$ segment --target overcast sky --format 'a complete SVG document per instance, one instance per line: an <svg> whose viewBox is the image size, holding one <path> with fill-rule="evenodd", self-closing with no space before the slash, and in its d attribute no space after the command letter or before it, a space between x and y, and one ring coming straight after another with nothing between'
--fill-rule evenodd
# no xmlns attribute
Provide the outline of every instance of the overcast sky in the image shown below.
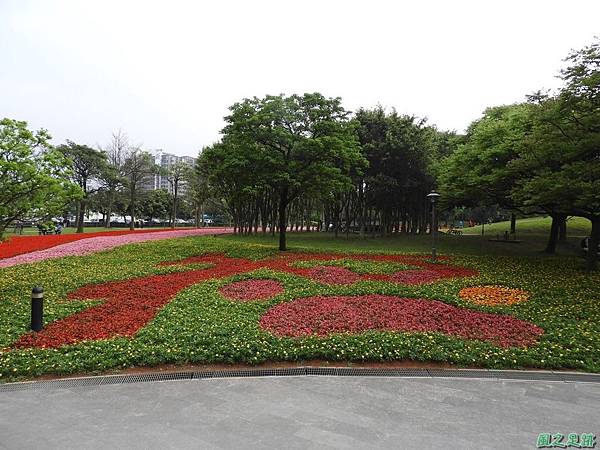
<svg viewBox="0 0 600 450"><path fill-rule="evenodd" d="M440 128L461 131L487 107L520 101L533 90L558 86L556 75L570 49L584 47L600 32L600 0L528 1L377 1L373 0L231 1L52 1L0 0L0 116L29 121L30 127L49 129L56 145L68 139L94 146L109 141L112 130L123 129L133 143L182 155L196 155L199 149L218 140L228 106L242 98L270 94L315 92L342 97L347 110L380 105L427 118Z"/></svg>

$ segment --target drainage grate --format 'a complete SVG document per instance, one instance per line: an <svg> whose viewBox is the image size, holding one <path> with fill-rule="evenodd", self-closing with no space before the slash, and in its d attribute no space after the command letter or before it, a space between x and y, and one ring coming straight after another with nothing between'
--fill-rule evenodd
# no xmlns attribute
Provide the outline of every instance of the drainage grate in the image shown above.
<svg viewBox="0 0 600 450"><path fill-rule="evenodd" d="M123 384L145 382L158 381L181 380L192 379L193 372L159 372L157 373L153 373L130 375L116 375L103 377L102 385L108 385Z"/></svg>
<svg viewBox="0 0 600 450"><path fill-rule="evenodd" d="M413 377L489 379L502 380L550 381L561 382L585 382L600 383L600 374L592 374L569 372L525 371L458 369L376 368L328 367L295 367L291 368L222 370L211 371L164 372L126 375L115 375L41 381L23 382L0 384L0 392L8 392L28 390L57 389L66 389L84 387L90 387L159 381L184 380L195 380L215 378L270 377L306 376L371 377L393 377L408 378Z"/></svg>
<svg viewBox="0 0 600 450"><path fill-rule="evenodd" d="M534 380L539 381L565 381L558 374L551 372L538 371L534 372L522 371L516 371L490 370L489 372L495 377L502 380L523 380L530 381Z"/></svg>
<svg viewBox="0 0 600 450"><path fill-rule="evenodd" d="M88 387L99 386L103 381L103 377L90 377L88 378L82 378L66 379L43 381L38 381L14 383L0 384L0 392L30 390L37 390L59 388L66 389L80 387Z"/></svg>
<svg viewBox="0 0 600 450"><path fill-rule="evenodd" d="M335 376L352 376L385 377L431 377L426 369L396 369L374 368L335 368Z"/></svg>
<svg viewBox="0 0 600 450"><path fill-rule="evenodd" d="M570 382L583 382L600 383L600 374L594 374L572 373L568 373L554 372L554 374L560 377L563 381Z"/></svg>
<svg viewBox="0 0 600 450"><path fill-rule="evenodd" d="M484 379L493 378L497 378L497 375L492 374L489 370L481 369L483 370L463 369L427 369L427 371L431 377L436 378L486 378Z"/></svg>

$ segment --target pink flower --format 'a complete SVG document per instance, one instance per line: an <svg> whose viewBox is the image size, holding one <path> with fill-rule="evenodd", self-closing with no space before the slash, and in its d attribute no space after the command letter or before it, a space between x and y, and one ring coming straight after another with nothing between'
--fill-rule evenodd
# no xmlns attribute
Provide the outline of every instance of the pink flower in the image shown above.
<svg viewBox="0 0 600 450"><path fill-rule="evenodd" d="M110 249L116 247L133 243L199 235L212 234L222 234L231 232L231 228L201 228L197 229L191 229L167 231L147 233L138 233L115 236L105 236L93 237L63 244L50 248L25 254L18 255L13 257L0 260L0 268L29 263L68 256L80 256Z"/></svg>

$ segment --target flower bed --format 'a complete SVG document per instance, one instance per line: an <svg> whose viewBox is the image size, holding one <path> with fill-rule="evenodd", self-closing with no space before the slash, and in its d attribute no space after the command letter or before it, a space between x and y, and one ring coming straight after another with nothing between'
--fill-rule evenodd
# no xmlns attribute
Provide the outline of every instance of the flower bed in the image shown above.
<svg viewBox="0 0 600 450"><path fill-rule="evenodd" d="M344 267L326 266L317 266L309 270L308 276L312 279L321 283L328 284L352 284L360 280L360 276Z"/></svg>
<svg viewBox="0 0 600 450"><path fill-rule="evenodd" d="M103 303L50 324L40 332L23 335L14 345L15 348L39 347L44 348L55 348L81 341L90 340L106 339L116 336L132 336L155 316L159 309L171 300L181 290L202 280L224 277L257 268L256 264L244 259L229 258L219 255L210 255L200 258L194 258L193 263L208 263L214 266L212 268L171 273L116 282L85 286L69 294L68 299L100 299Z"/></svg>
<svg viewBox="0 0 600 450"><path fill-rule="evenodd" d="M230 237L219 239L206 238L157 241L144 245L27 266L17 266L0 269L0 381L49 374L94 373L128 367L167 364L208 364L288 362L312 360L374 362L415 361L495 368L532 368L600 371L600 277L580 271L573 260L483 256L468 256L441 259L441 264L431 264L424 255L278 253L274 248L246 244ZM502 304L501 315L460 301L460 290L483 282L492 285L506 283L532 293L528 303ZM264 301L225 301L223 295L225 287L241 280L245 282L272 280L285 286L285 291ZM343 260L376 269L357 274L360 283L348 284L311 282L310 270L320 266L348 268ZM45 287L45 328L40 334L29 334L29 293L36 284ZM419 269L397 270L425 277L429 269L436 274L425 280L395 279L397 275L380 272L375 266L380 263L408 265ZM294 328L291 338L277 333L277 329ZM308 297L321 299L311 306L304 303ZM474 281L463 277L480 273L482 277ZM294 308L303 319L293 318ZM272 315L272 322L262 325Z"/></svg>
<svg viewBox="0 0 600 450"><path fill-rule="evenodd" d="M327 284L351 284L361 280L367 280L390 281L409 285L429 283L443 279L458 278L478 275L478 271L445 263L429 263L425 257L420 255L356 255L346 256L331 254L300 254L286 255L267 264L271 269L294 273ZM393 272L400 267L416 267L416 269L410 269ZM360 267L359 273L350 269L350 267ZM382 263L384 268L376 269L378 263ZM439 261L449 261L446 256Z"/></svg>
<svg viewBox="0 0 600 450"><path fill-rule="evenodd" d="M83 311L52 323L41 332L24 335L13 346L17 348L37 347L46 348L54 348L82 341L104 339L116 336L132 336L152 319L163 306L170 302L179 291L202 280L225 277L248 272L262 267L296 274L310 278L325 284L351 284L361 279L367 279L371 276L388 277L379 275L358 275L343 267L329 266L318 266L311 269L298 268L289 263L302 259L330 261L340 256L329 254L290 254L257 261L228 257L221 254L214 254L190 257L180 261L162 262L160 266L191 266L192 270L145 277L130 280L85 286L69 294L68 299L95 299L102 300L101 304L94 306ZM225 287L223 292L241 300L250 300L272 296L277 290L272 284L253 281ZM200 269L192 268L197 264L203 265ZM248 287L253 288L246 293L242 292ZM135 236L124 236L118 239L123 239ZM161 235L156 232L152 237Z"/></svg>
<svg viewBox="0 0 600 450"><path fill-rule="evenodd" d="M35 251L47 249L62 244L95 237L106 236L117 236L135 233L146 233L168 231L164 229L147 229L145 230L120 230L99 232L87 233L78 233L54 235L26 236L12 236L5 240L0 242L0 259L7 258L18 255Z"/></svg>
<svg viewBox="0 0 600 450"><path fill-rule="evenodd" d="M398 272L390 276L390 280L399 283L407 284L411 285L418 284L430 283L438 280L443 278L443 275L439 271L424 269L419 270L410 270Z"/></svg>
<svg viewBox="0 0 600 450"><path fill-rule="evenodd" d="M284 290L282 285L280 282L273 280L245 280L228 284L220 289L221 295L230 300L246 302L248 301L263 300L270 298L283 292Z"/></svg>
<svg viewBox="0 0 600 450"><path fill-rule="evenodd" d="M526 290L509 288L501 286L476 286L464 288L458 293L460 297L472 303L487 306L506 306L525 302L529 300L530 295Z"/></svg>
<svg viewBox="0 0 600 450"><path fill-rule="evenodd" d="M366 259L361 254L361 259L349 257L340 258L326 261L312 260L303 260L291 263L291 267L306 268L312 268L318 266L331 266L342 267L358 274L373 274L390 275L403 270L414 269L415 266L392 261L381 261L370 259Z"/></svg>
<svg viewBox="0 0 600 450"><path fill-rule="evenodd" d="M45 249L22 254L8 258L0 259L0 268L5 267L9 267L20 264L30 263L67 256L80 256L110 249L115 247L133 243L190 236L230 232L230 229L218 228L202 228L198 229L152 230L147 230L147 232L117 232L99 233L98 237L93 235L96 233L73 235L64 235L65 238L71 238L71 236L79 236L74 242L69 242L53 246ZM47 241L48 246L54 241ZM54 236L40 236L43 238ZM64 237L59 234L59 238Z"/></svg>
<svg viewBox="0 0 600 450"><path fill-rule="evenodd" d="M521 347L535 344L537 337L543 333L542 329L531 323L520 320L510 316L478 312L446 304L440 301L379 295L365 296L318 296L302 298L275 306L265 313L259 321L262 328L278 336L295 337L314 335L324 336L334 333L359 333L370 330L416 332L438 332L467 339L482 340L503 347Z"/></svg>

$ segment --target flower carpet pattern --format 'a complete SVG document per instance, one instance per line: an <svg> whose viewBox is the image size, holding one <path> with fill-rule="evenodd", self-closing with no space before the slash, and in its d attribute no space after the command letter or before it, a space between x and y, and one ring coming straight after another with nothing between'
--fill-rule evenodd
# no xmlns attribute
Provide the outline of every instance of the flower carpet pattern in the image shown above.
<svg viewBox="0 0 600 450"><path fill-rule="evenodd" d="M261 327L279 336L298 337L316 334L322 336L334 333L359 333L370 330L416 332L438 332L467 339L483 340L502 347L515 347L533 345L544 330L532 324L506 315L499 315L474 311L446 304L440 301L379 295L365 296L319 296L302 298L275 306L265 313L260 320Z"/></svg>
<svg viewBox="0 0 600 450"><path fill-rule="evenodd" d="M503 306L517 304L525 302L529 300L530 295L527 291L520 289L509 288L501 286L477 286L464 288L459 293L460 297L474 304L490 306Z"/></svg>
<svg viewBox="0 0 600 450"><path fill-rule="evenodd" d="M239 281L228 284L220 289L220 293L227 299L244 302L249 301L262 300L270 298L283 292L284 289L281 283L275 280L246 280L242 281Z"/></svg>
<svg viewBox="0 0 600 450"><path fill-rule="evenodd" d="M199 236L182 239L167 239L121 247L76 258L51 259L44 262L0 268L0 382L53 374L89 374L130 367L169 364L256 364L285 361L289 363L316 360L371 363L411 361L457 365L461 367L570 369L600 372L600 274L586 274L575 259L463 255L441 258L438 264L431 264L425 255L366 253L316 253L308 248L281 254L271 245L256 245L255 240L237 237L212 238ZM462 289L492 286L518 288L530 294L529 301L509 304L478 304L461 297ZM44 287L44 329L38 334L29 333L31 286ZM343 268L338 279L324 279L314 272L316 268ZM260 296L255 301L227 297L228 286L239 298ZM385 251L370 244L369 251Z"/></svg>
<svg viewBox="0 0 600 450"><path fill-rule="evenodd" d="M346 285L361 280L395 280L398 275L368 274L358 275L343 267L317 265L312 268L297 267L297 260L333 261L340 256L329 254L289 254L258 261L228 257L220 254L191 257L181 261L166 262L162 265L180 265L209 264L210 267L103 284L85 286L69 294L68 299L89 299L102 300L100 304L58 321L52 323L40 332L23 335L12 347L19 348L55 348L83 341L105 339L117 336L133 336L153 318L161 308L174 298L179 291L203 280L222 278L263 268L305 276L321 283ZM376 261L395 261L410 262L411 266L423 266L427 282L440 278L472 275L477 273L464 268L443 264L430 264L421 256L373 256L359 255L354 257ZM279 283L272 280L249 280L224 286L220 291L224 296L246 301L270 297L284 291ZM425 321L422 330L438 330L435 326L430 329ZM499 343L513 342L496 336ZM493 335L499 327L489 327ZM440 314L441 306L431 313ZM446 320L452 319L445 314ZM410 326L404 331L411 331Z"/></svg>
<svg viewBox="0 0 600 450"><path fill-rule="evenodd" d="M20 238L12 238L15 240L19 239L15 245L16 251L23 253L12 257L0 259L0 268L9 267L20 264L30 263L67 256L80 256L106 250L120 246L133 243L208 234L219 234L231 232L228 228L198 228L200 229L166 230L155 230L128 232L117 232L61 235L55 236L35 236L22 238L25 243L30 239L33 244L22 246ZM37 249L28 253L22 252L27 248ZM37 251L40 245L50 246ZM56 242L67 242L57 245ZM39 244L37 239L42 237ZM12 239L7 245L11 245Z"/></svg>

